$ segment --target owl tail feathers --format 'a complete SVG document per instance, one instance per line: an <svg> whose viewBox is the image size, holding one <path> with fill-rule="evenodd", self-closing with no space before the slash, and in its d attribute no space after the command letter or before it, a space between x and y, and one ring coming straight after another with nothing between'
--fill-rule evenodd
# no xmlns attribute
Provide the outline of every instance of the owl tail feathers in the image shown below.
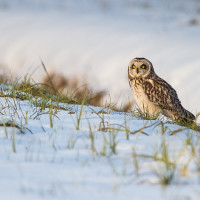
<svg viewBox="0 0 200 200"><path fill-rule="evenodd" d="M199 115L200 117L200 113L196 115L196 117L190 112L184 109L184 110L186 114L186 116L182 118L177 121L178 124L194 130L200 132L200 124L197 124L197 119Z"/></svg>
<svg viewBox="0 0 200 200"><path fill-rule="evenodd" d="M190 125L194 123L195 123L195 117L192 113L187 110L183 108L183 110L181 116L180 116L176 119L179 123L188 124L189 125L190 123Z"/></svg>

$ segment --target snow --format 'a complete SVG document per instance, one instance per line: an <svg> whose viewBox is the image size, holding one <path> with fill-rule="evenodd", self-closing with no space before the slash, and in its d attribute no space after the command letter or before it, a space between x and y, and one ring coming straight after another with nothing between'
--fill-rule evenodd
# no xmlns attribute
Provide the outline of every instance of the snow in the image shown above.
<svg viewBox="0 0 200 200"><path fill-rule="evenodd" d="M103 199L108 200L135 199L139 200L148 199L159 200L188 199L195 200L199 199L199 133L173 124L163 124L167 131L162 135L160 120L154 121L138 120L130 114L114 112L107 114L96 114L103 108L84 106L80 124L80 130L76 130L77 118L81 106L67 105L68 111L59 111L53 116L53 129L50 125L49 109L42 111L38 108L33 107L30 102L0 97L0 122L14 120L19 125L24 125L25 134L20 133L19 129L8 127L0 127L0 189L1 199L9 200L16 199ZM106 89L111 96L112 101L125 101L132 98L127 79L127 67L130 60L134 57L147 57L154 65L156 73L170 83L177 91L184 106L194 113L199 112L200 108L199 100L200 96L199 89L200 60L199 56L200 48L199 2L194 0L178 1L160 1L156 0L146 1L117 0L101 1L61 0L57 1L49 0L22 0L8 1L0 0L0 58L1 74L6 71L14 76L22 77L27 73L31 74L36 81L40 81L45 73L41 67L40 58L44 61L48 71L55 71L61 73L67 77L80 76L96 89ZM163 161L154 159L155 155L161 158L166 144L170 161L176 164L175 170L170 164L168 171ZM159 174L169 175L174 172L174 176L171 184L165 187L160 184ZM113 140L116 140L116 154L112 150ZM189 24L191 19L197 19L198 24L193 25ZM178 129L184 129L171 137L170 133ZM153 125L143 130L148 136L139 131L142 127ZM112 128L103 132L103 120L107 128ZM125 129L137 132L127 135ZM28 124L25 120L26 112L28 116ZM11 88L1 85L0 88ZM141 155L135 158L134 154ZM94 135L94 147L92 141Z"/></svg>
<svg viewBox="0 0 200 200"><path fill-rule="evenodd" d="M156 0L148 1L139 1L121 0L115 1L111 0L107 1L74 1L70 0L54 1L32 1L28 0L23 1L0 1L2 9L0 13L0 60L1 66L5 66L12 72L14 76L22 77L29 72L35 80L40 82L45 73L41 66L40 57L44 62L49 71L55 71L62 74L68 78L76 76L87 82L94 90L107 90L109 99L120 104L133 99L127 80L127 67L130 60L135 57L147 57L154 65L156 73L167 81L176 89L181 100L184 106L195 114L200 111L200 105L199 101L200 95L198 87L199 86L200 62L199 54L200 50L199 41L200 37L199 12L199 2L194 0L178 1L160 1ZM193 19L197 19L197 24L193 25L189 23Z"/></svg>
<svg viewBox="0 0 200 200"><path fill-rule="evenodd" d="M50 117L46 109L41 113L39 108L35 108L27 101L14 100L14 99L0 97L1 109L1 121L6 122L7 119L11 119L31 130L33 135L28 130L22 135L19 130L7 127L7 137L4 127L0 127L0 187L1 199L78 199L110 199L146 199L148 198L156 200L165 199L183 199L188 197L195 200L199 198L198 188L199 180L197 169L198 156L191 156L192 146L197 154L199 147L199 134L191 130L184 130L170 137L171 131L183 128L172 124L164 124L168 128L164 135L161 134L161 130L160 121L149 121L136 119L131 114L114 112L113 110L110 114L97 114L103 108L87 106L84 106L80 124L80 130L76 130L76 113L80 114L81 106L75 105L69 105L69 111L58 111L55 118L53 114L53 128L50 127ZM162 173L166 168L163 162L150 158L157 152L158 156L161 156L164 141L167 144L170 161L176 163L175 177L170 185L164 188L159 183L158 173ZM153 126L143 130L150 135L148 136L139 132L135 134L129 134L129 139L124 131L125 127L133 132L143 127L158 123L158 126ZM104 120L106 127L122 129L106 132L100 131L102 119ZM134 152L139 155L149 156L149 158L141 157L137 157L138 169L134 163ZM187 166L187 173L183 176L179 175L183 166ZM116 153L113 152L111 146L115 140L116 144ZM186 145L186 139L190 137L192 145ZM94 136L94 149L92 149L91 134ZM25 125L25 120L26 112L28 115L28 123ZM13 141L16 149L15 153L13 149ZM172 172L169 169L165 174Z"/></svg>

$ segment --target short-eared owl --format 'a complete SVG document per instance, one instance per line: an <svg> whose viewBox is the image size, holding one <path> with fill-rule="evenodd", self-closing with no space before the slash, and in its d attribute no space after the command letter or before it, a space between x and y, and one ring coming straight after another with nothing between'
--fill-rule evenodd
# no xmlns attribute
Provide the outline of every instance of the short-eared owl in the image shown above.
<svg viewBox="0 0 200 200"><path fill-rule="evenodd" d="M136 58L131 60L128 67L128 73L129 83L133 93L136 102L138 106L143 112L147 112L151 115L161 113L166 116L174 120L179 121L186 122L193 121L195 118L193 114L183 108L175 90L164 80L157 76L154 70L152 63L148 60L144 58Z"/></svg>

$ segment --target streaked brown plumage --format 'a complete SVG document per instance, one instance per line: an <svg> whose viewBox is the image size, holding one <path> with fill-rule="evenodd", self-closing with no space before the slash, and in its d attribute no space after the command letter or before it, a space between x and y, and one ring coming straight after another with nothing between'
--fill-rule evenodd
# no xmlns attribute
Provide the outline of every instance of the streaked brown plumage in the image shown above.
<svg viewBox="0 0 200 200"><path fill-rule="evenodd" d="M164 80L155 74L152 63L148 60L144 58L136 58L131 60L128 67L128 73L129 83L133 93L135 99L138 106L143 112L147 112L152 115L154 114L161 113L166 116L174 120L184 122L190 122L195 119L194 115L188 111L182 106L180 101L175 90Z"/></svg>

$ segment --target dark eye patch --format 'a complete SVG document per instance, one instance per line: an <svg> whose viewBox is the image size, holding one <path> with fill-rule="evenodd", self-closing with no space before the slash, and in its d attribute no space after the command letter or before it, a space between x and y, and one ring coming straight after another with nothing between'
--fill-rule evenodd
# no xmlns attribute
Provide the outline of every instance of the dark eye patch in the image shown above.
<svg viewBox="0 0 200 200"><path fill-rule="evenodd" d="M146 65L143 64L139 67L142 69L146 69L147 68Z"/></svg>
<svg viewBox="0 0 200 200"><path fill-rule="evenodd" d="M134 65L132 65L132 69L135 69L137 67Z"/></svg>

